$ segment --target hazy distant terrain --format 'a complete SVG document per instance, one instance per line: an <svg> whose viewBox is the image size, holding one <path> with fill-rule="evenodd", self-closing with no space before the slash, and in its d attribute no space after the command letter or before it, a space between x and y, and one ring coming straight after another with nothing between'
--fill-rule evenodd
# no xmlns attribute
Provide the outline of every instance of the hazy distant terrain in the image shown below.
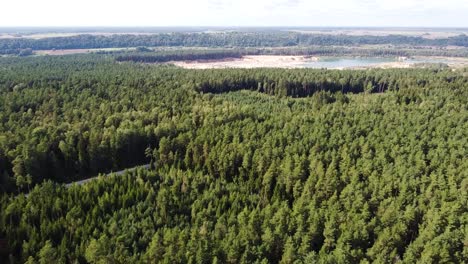
<svg viewBox="0 0 468 264"><path fill-rule="evenodd" d="M422 32L426 33L441 34L445 33L452 34L467 34L468 28L446 28L440 27L436 28L424 27L419 28L415 27L0 27L0 33L17 34L22 34L26 35L35 34L45 34L52 33L61 34L74 33L78 34L95 33L161 33L184 32L270 32L290 31L317 32L332 34L363 34L367 33L371 34L392 34L399 35L398 33L419 35Z"/></svg>
<svg viewBox="0 0 468 264"><path fill-rule="evenodd" d="M452 59L452 57L464 58L468 57L468 42L467 29L459 28L285 28L251 28L195 27L193 28L6 28L0 29L0 54L25 56L32 55L61 55L85 53L106 53L116 55L119 61L126 60L145 62L156 62L148 57L157 56L171 51L177 53L179 48L184 54L190 48L196 53L204 49L225 49L216 51L216 56L208 56L209 50L203 56L191 57L193 58L172 56L177 65L187 65L176 61L187 60L223 60L231 58L239 58L236 62L213 64L213 67L266 67L301 67L297 61L286 64L273 61L269 62L250 60L249 64L239 63L243 56L262 55L322 57L326 56L345 57L393 57L396 61L417 55L422 63L431 63L435 60L424 56L437 56L442 62L454 67L463 67L466 61L459 59ZM381 64L381 67L408 67L414 64L403 63ZM186 67L195 67L210 68L209 64L199 64ZM137 56L132 53L145 51ZM138 46L146 49L137 50ZM336 68L345 68L339 65Z"/></svg>

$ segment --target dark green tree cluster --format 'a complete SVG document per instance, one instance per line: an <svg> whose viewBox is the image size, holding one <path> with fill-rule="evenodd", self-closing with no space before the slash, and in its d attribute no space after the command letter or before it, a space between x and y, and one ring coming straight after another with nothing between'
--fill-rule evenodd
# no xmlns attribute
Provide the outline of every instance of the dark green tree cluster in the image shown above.
<svg viewBox="0 0 468 264"><path fill-rule="evenodd" d="M241 90L252 90L273 95L300 97L310 96L319 91L350 93L380 93L390 90L398 90L416 87L439 87L454 88L466 85L468 80L466 76L454 73L449 70L407 70L403 69L387 70L375 69L364 71L347 70L343 71L317 70L304 69L300 70L266 69L257 70L243 69L231 69L227 70L213 70L197 71L194 77L196 90L200 92L219 93Z"/></svg>
<svg viewBox="0 0 468 264"><path fill-rule="evenodd" d="M172 61L186 61L209 60L216 60L232 58L240 58L245 54L240 51L218 50L188 50L186 51L179 51L154 53L150 52L138 53L133 53L120 55L116 57L116 61L122 62L127 61L139 62L148 63L162 63Z"/></svg>
<svg viewBox="0 0 468 264"><path fill-rule="evenodd" d="M112 59L105 63L97 59L48 57L13 60L4 58L0 72L0 159L1 191L30 188L28 181L33 183L48 179L63 182L106 171L129 167L149 161L143 151L156 142L158 138L174 133L170 124L174 122L173 117L191 107L191 96L178 86L177 80L169 81L180 71L160 69L155 72L150 68L135 67L131 65L115 65ZM165 128L162 123L170 126Z"/></svg>
<svg viewBox="0 0 468 264"><path fill-rule="evenodd" d="M84 185L65 186L47 181L32 188L28 195L0 194L0 239L7 239L10 255L1 260L24 263L381 263L464 263L468 257L466 245L468 168L467 149L468 80L464 71L422 69L353 71L258 69L254 70L186 70L170 67L114 62L112 57L91 55L44 58L9 58L0 60L1 126L0 160L8 179L24 178L22 182L28 182L28 174L37 182L47 179L62 181L87 173L151 162L153 169L139 169L125 174L99 178ZM260 82L283 83L313 83L322 79L322 89L303 95L290 92L291 87L277 93L257 90ZM204 84L219 88L213 93L199 90ZM64 174L48 174L60 165ZM359 84L368 89L362 92L351 90ZM379 91L379 81L390 85Z"/></svg>

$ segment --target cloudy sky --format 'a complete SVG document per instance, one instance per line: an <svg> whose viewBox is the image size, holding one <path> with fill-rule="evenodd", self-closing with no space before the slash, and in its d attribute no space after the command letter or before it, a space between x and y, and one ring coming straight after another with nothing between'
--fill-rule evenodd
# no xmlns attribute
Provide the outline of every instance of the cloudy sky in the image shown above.
<svg viewBox="0 0 468 264"><path fill-rule="evenodd" d="M468 27L468 0L309 0L152 0L77 0L73 1L59 0L2 0L1 4L0 27L15 26L387 26Z"/></svg>

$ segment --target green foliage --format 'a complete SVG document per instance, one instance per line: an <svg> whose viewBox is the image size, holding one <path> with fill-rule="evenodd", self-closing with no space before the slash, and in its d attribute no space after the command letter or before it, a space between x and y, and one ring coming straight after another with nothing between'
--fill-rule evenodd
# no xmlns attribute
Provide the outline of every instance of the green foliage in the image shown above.
<svg viewBox="0 0 468 264"><path fill-rule="evenodd" d="M7 238L13 258L19 262L78 263L278 263L462 263L466 260L467 218L467 101L468 95L467 78L462 71L433 70L429 69L350 71L257 69L253 70L211 70L201 71L114 62L112 57L94 55L45 58L4 58L0 60L0 159L3 189L32 188L28 195L1 193L0 198L0 238ZM54 182L65 182L94 174L153 162L153 170L140 169L69 187Z"/></svg>
<svg viewBox="0 0 468 264"><path fill-rule="evenodd" d="M39 263L41 264L58 263L58 258L56 249L53 247L50 241L51 240L47 240L45 244L41 249L39 252L38 256L39 258Z"/></svg>

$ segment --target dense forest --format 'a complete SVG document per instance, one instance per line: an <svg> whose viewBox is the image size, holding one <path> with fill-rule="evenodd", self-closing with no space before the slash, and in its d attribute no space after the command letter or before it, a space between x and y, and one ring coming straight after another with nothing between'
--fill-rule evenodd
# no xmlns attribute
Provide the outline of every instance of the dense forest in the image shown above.
<svg viewBox="0 0 468 264"><path fill-rule="evenodd" d="M385 70L238 69L220 70L189 70L163 65L115 62L115 55L95 54L52 57L0 58L0 241L6 241L6 248L0 249L4 261L23 263L378 263L464 263L468 257L467 240L468 206L468 76L466 70L397 69ZM67 188L61 184L96 174L151 163L151 169L139 169L121 176L102 177L84 185Z"/></svg>
<svg viewBox="0 0 468 264"><path fill-rule="evenodd" d="M67 37L54 37L38 39L19 38L15 39L0 39L0 54L17 54L27 49L38 50L65 49L82 49L128 47L149 46L149 47L170 46L224 47L275 47L308 46L314 45L325 46L337 45L340 46L373 45L380 44L403 45L418 46L455 46L468 47L468 36L462 35L447 38L435 39L431 39L420 37L398 35L380 36L359 36L337 35L307 34L288 32L225 32L223 33L165 33L146 35L140 35L120 34L107 36L99 35L82 35Z"/></svg>
<svg viewBox="0 0 468 264"><path fill-rule="evenodd" d="M393 70L348 71L336 71L301 69L293 70L271 69L250 70L246 69L214 70L193 71L171 67L131 64L114 64L111 57L101 56L102 60L95 59L96 55L55 58L41 57L28 59L4 58L0 63L2 70L0 74L0 133L0 159L3 188L8 189L27 188L23 179L29 178L30 184L40 182L45 179L66 182L98 173L148 162L143 150L157 144L160 138L177 132L158 129L162 120L175 118L192 110L194 97L200 93L221 93L240 90L250 90L277 96L308 97L320 92L317 96L326 102L346 99L346 93L382 93L389 90L442 87L449 89L466 87L467 79L465 75L449 70L442 71L397 69Z"/></svg>

